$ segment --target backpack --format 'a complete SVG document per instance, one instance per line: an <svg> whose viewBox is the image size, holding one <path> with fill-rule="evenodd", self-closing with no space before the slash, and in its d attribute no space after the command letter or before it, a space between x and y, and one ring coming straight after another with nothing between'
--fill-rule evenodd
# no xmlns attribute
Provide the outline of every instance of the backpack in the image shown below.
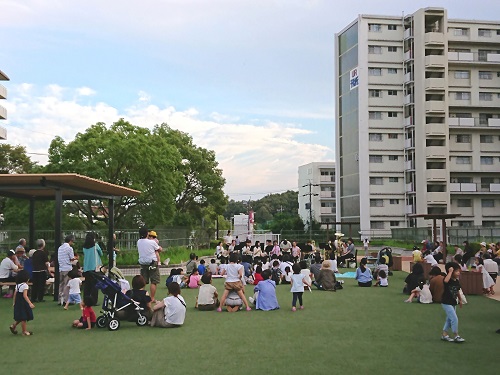
<svg viewBox="0 0 500 375"><path fill-rule="evenodd" d="M276 285L280 284L281 276L282 273L280 268L272 268L271 270L271 274L272 276L271 278L274 282L275 280Z"/></svg>

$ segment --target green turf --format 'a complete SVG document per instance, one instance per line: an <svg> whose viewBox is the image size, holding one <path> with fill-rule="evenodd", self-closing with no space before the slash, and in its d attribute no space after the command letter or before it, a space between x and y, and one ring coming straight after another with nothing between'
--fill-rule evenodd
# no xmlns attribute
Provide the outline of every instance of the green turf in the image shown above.
<svg viewBox="0 0 500 375"><path fill-rule="evenodd" d="M468 296L469 304L459 311L460 333L467 341L462 344L441 342L439 338L445 315L440 305L405 304L401 293L405 272L394 272L388 288L358 288L353 280L346 280L344 289L335 293L315 291L304 293L305 311L290 312L291 294L287 285L278 286L278 299L281 305L281 310L268 312L257 311L232 313L200 312L193 308L196 290L183 290L182 294L188 304L185 326L177 329L163 329L137 326L125 321L117 332L109 332L106 328L87 331L71 329L71 321L79 317L79 309L74 306L65 311L53 302L39 303L34 311L35 320L29 323L29 329L36 333L31 337L13 336L8 329L12 316L12 300L0 299L0 329L4 351L0 361L1 372L5 374L73 374L115 373L134 374L146 373L223 374L385 374L464 373L492 374L498 371L497 351L500 335L494 332L500 327L499 313L500 303L481 296ZM166 289L163 285L159 290L158 297L166 296ZM221 291L223 282L217 279L214 284ZM251 286L247 286L247 296L252 291Z"/></svg>

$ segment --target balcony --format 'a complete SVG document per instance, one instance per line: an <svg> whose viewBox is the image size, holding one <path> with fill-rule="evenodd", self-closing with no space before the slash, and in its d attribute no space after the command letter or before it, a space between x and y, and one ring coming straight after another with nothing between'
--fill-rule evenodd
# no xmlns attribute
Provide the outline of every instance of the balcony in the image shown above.
<svg viewBox="0 0 500 375"><path fill-rule="evenodd" d="M440 124L436 123L434 124L426 124L425 131L427 136L445 136L446 134L446 129L445 124Z"/></svg>
<svg viewBox="0 0 500 375"><path fill-rule="evenodd" d="M444 90L445 86L445 82L444 78L429 78L425 79L425 89L428 90Z"/></svg>
<svg viewBox="0 0 500 375"><path fill-rule="evenodd" d="M414 78L414 76L413 72L407 72L404 76L404 83L406 83L413 82Z"/></svg>
<svg viewBox="0 0 500 375"><path fill-rule="evenodd" d="M448 199L448 193L446 192L427 192L426 197L428 205L429 204L446 204Z"/></svg>
<svg viewBox="0 0 500 375"><path fill-rule="evenodd" d="M490 190L488 191L493 192L500 192L500 184L490 184Z"/></svg>
<svg viewBox="0 0 500 375"><path fill-rule="evenodd" d="M425 44L435 44L433 45L440 44L444 44L444 39L445 41L444 35L443 33L437 32L427 32L429 33L425 33L425 37L424 40Z"/></svg>
<svg viewBox="0 0 500 375"><path fill-rule="evenodd" d="M405 166L405 170L411 170L415 169L414 162L410 160L411 161L405 161L404 166Z"/></svg>
<svg viewBox="0 0 500 375"><path fill-rule="evenodd" d="M445 65L445 59L443 55L428 55L430 56L425 56L425 66L428 67L444 67Z"/></svg>
<svg viewBox="0 0 500 375"><path fill-rule="evenodd" d="M406 208L405 213L408 214L416 214L415 209L413 205L406 205Z"/></svg>
<svg viewBox="0 0 500 375"><path fill-rule="evenodd" d="M489 118L488 121L488 126L491 127L500 127L500 118Z"/></svg>
<svg viewBox="0 0 500 375"><path fill-rule="evenodd" d="M447 170L445 169L434 169L432 170L427 170L426 173L426 177L428 181L446 181L447 175Z"/></svg>
<svg viewBox="0 0 500 375"><path fill-rule="evenodd" d="M335 198L335 191L321 191L320 194L320 198Z"/></svg>
<svg viewBox="0 0 500 375"><path fill-rule="evenodd" d="M325 175L321 175L320 178L320 182L335 182L335 176Z"/></svg>
<svg viewBox="0 0 500 375"><path fill-rule="evenodd" d="M413 94L409 94L409 95L404 96L404 104L407 105L413 103L414 103L414 98Z"/></svg>
<svg viewBox="0 0 500 375"><path fill-rule="evenodd" d="M332 207L320 207L320 214L330 214L334 213L334 208Z"/></svg>
<svg viewBox="0 0 500 375"><path fill-rule="evenodd" d="M404 31L404 39L409 39L407 38L413 37L413 30L410 28L409 28Z"/></svg>
<svg viewBox="0 0 500 375"><path fill-rule="evenodd" d="M426 101L425 106L426 112L429 113L444 113L445 111L445 102L440 100L432 100L430 101Z"/></svg>
<svg viewBox="0 0 500 375"><path fill-rule="evenodd" d="M450 183L449 188L450 192L476 192L477 190L477 184L473 183Z"/></svg>
<svg viewBox="0 0 500 375"><path fill-rule="evenodd" d="M407 183L406 186L406 191L409 192L414 192L414 185L411 181L410 183Z"/></svg>
<svg viewBox="0 0 500 375"><path fill-rule="evenodd" d="M414 125L413 121L413 117L411 116L407 117L405 117L404 121L404 125L407 126L409 126Z"/></svg>
<svg viewBox="0 0 500 375"><path fill-rule="evenodd" d="M448 60L451 61L471 62L475 61L474 60L474 54L471 52L448 52Z"/></svg>
<svg viewBox="0 0 500 375"><path fill-rule="evenodd" d="M468 52L448 52L448 59L450 62L461 63L465 63L476 62L483 63L483 65L496 65L500 63L500 54L496 53L490 53Z"/></svg>
<svg viewBox="0 0 500 375"><path fill-rule="evenodd" d="M408 138L410 139L405 139L405 141L404 145L406 149L411 148L415 147L414 146L414 138Z"/></svg>
<svg viewBox="0 0 500 375"><path fill-rule="evenodd" d="M476 122L479 122L474 118L464 118L454 117L450 117L449 119L448 117L448 122L449 126L453 126L470 127L474 127Z"/></svg>
<svg viewBox="0 0 500 375"><path fill-rule="evenodd" d="M0 99L6 99L7 97L7 89L2 85L0 85Z"/></svg>
<svg viewBox="0 0 500 375"><path fill-rule="evenodd" d="M446 147L438 146L429 146L431 147L426 147L426 157L429 158L446 158Z"/></svg>
<svg viewBox="0 0 500 375"><path fill-rule="evenodd" d="M404 53L404 61L409 61L407 60L413 59L413 51L411 50L409 50Z"/></svg>
<svg viewBox="0 0 500 375"><path fill-rule="evenodd" d="M7 138L7 130L4 128L0 126L0 140L6 140Z"/></svg>
<svg viewBox="0 0 500 375"><path fill-rule="evenodd" d="M0 106L0 119L7 119L7 110L2 106Z"/></svg>

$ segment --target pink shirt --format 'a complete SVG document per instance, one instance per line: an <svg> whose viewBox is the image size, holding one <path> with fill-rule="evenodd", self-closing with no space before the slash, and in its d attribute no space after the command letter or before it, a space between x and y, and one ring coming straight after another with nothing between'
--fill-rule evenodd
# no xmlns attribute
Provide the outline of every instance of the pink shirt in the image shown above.
<svg viewBox="0 0 500 375"><path fill-rule="evenodd" d="M200 281L201 277L200 275L191 275L189 279L189 282L188 287L191 288L197 288L199 287L198 282Z"/></svg>

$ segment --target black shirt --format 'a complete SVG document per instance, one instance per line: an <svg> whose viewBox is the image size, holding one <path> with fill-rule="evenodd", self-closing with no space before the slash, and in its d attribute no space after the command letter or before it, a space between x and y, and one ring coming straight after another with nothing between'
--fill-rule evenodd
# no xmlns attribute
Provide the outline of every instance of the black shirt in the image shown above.
<svg viewBox="0 0 500 375"><path fill-rule="evenodd" d="M423 276L424 275L411 273L406 277L405 282L407 285L407 294L410 294L412 290L413 290L418 286L422 288L423 284L425 280Z"/></svg>
<svg viewBox="0 0 500 375"><path fill-rule="evenodd" d="M34 252L32 257L33 271L42 271L47 270L47 268L46 264L48 261L48 256L46 251L42 250L38 250Z"/></svg>
<svg viewBox="0 0 500 375"><path fill-rule="evenodd" d="M460 285L459 280L450 279L448 282L444 281L444 290L441 304L453 305L453 306L457 305L457 299L460 288L461 289Z"/></svg>

